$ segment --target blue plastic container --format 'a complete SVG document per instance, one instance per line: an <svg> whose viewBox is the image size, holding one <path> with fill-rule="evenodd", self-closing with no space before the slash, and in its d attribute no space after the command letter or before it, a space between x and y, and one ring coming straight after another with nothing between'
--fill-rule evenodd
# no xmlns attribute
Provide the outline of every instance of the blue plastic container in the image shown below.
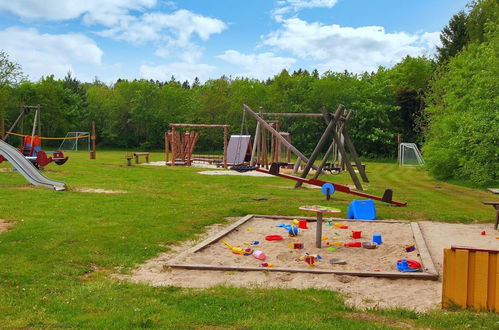
<svg viewBox="0 0 499 330"><path fill-rule="evenodd" d="M380 245L382 244L382 235L380 234L373 234L372 241L377 244Z"/></svg>
<svg viewBox="0 0 499 330"><path fill-rule="evenodd" d="M376 220L376 209L373 200L368 199L366 200L353 200L350 204L348 209L347 218L350 219Z"/></svg>

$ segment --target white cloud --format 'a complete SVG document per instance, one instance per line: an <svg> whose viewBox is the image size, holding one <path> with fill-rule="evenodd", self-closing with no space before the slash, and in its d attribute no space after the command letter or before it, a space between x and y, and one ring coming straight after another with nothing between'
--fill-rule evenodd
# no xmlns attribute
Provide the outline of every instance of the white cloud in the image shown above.
<svg viewBox="0 0 499 330"><path fill-rule="evenodd" d="M139 70L142 78L163 81L169 81L172 75L173 75L177 81L183 81L188 80L192 82L196 76L202 81L210 79L210 75L217 69L213 66L205 64L197 64L185 62L176 62L163 65L152 66L150 65L141 65Z"/></svg>
<svg viewBox="0 0 499 330"><path fill-rule="evenodd" d="M99 33L100 35L137 44L149 42L154 42L159 46L155 54L163 57L176 56L185 61L194 62L199 59L202 54L201 48L191 41L196 34L203 41L208 40L212 34L216 34L220 33L227 28L226 24L220 20L193 13L187 10L179 10L171 14L157 13L147 13L140 17L129 17L118 25Z"/></svg>
<svg viewBox="0 0 499 330"><path fill-rule="evenodd" d="M4 1L0 2L0 11L8 11L17 15L23 18L31 19L62 20L74 19L83 15L85 22L92 24L101 24L106 26L110 26L116 24L131 10L142 10L156 6L157 0L87 0L83 1L77 0L17 0L15 1Z"/></svg>
<svg viewBox="0 0 499 330"><path fill-rule="evenodd" d="M11 58L22 66L24 72L28 74L31 79L38 79L43 75L53 74L57 77L62 77L66 74L68 70L74 71L72 64L80 62L100 65L103 53L93 40L81 34L40 34L35 28L28 28L11 27L0 31L0 46L9 54Z"/></svg>
<svg viewBox="0 0 499 330"><path fill-rule="evenodd" d="M269 34L263 38L262 43L267 46L271 46L283 51L287 51L300 58L322 62L319 67L327 67L334 71L340 71L347 70L355 72L375 70L379 65L391 66L407 55L417 56L430 54L435 37L434 33L416 34L411 34L403 32L393 33L387 33L383 27L377 26L370 26L355 28L336 25L325 25L317 22L309 23L298 18L290 18L282 21L282 28Z"/></svg>
<svg viewBox="0 0 499 330"><path fill-rule="evenodd" d="M292 12L296 13L297 12L304 9L315 8L332 8L336 4L338 0L284 0L280 1L276 1L279 6L278 8L272 11L272 15L277 21L281 21L284 14Z"/></svg>
<svg viewBox="0 0 499 330"><path fill-rule="evenodd" d="M216 56L219 58L229 63L242 67L246 72L235 75L240 76L249 77L259 79L265 79L277 74L284 69L289 69L291 65L297 61L293 58L287 57L279 57L270 52L257 54L243 54L235 50L226 50L223 54Z"/></svg>

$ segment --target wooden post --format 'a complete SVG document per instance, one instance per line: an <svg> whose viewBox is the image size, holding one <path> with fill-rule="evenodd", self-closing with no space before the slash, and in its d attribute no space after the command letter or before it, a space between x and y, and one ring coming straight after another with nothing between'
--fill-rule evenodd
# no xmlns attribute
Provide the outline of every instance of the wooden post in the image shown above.
<svg viewBox="0 0 499 330"><path fill-rule="evenodd" d="M172 127L172 132L171 130L172 138L172 158L171 165L172 167L175 166L175 160L177 156L177 144L176 131L175 127Z"/></svg>
<svg viewBox="0 0 499 330"><path fill-rule="evenodd" d="M168 136L169 132L167 131L164 136L165 146L165 165L168 165L166 164L169 160L169 143Z"/></svg>
<svg viewBox="0 0 499 330"><path fill-rule="evenodd" d="M363 181L367 183L369 181L365 171L365 169L362 165L360 159L353 143L348 133L347 128L348 121L348 117L345 121L342 131L341 131L343 135L344 139L345 142L356 164L357 169Z"/></svg>
<svg viewBox="0 0 499 330"><path fill-rule="evenodd" d="M90 159L96 159L96 134L95 121L92 121L92 132L91 136L92 144L92 150L90 153Z"/></svg>
<svg viewBox="0 0 499 330"><path fill-rule="evenodd" d="M254 166L257 161L257 150L260 148L258 148L260 133L260 122L257 122L254 139L251 157L250 164L250 166Z"/></svg>
<svg viewBox="0 0 499 330"><path fill-rule="evenodd" d="M223 156L224 168L227 169L227 156L228 138L228 128L226 126L222 129L224 129L224 154Z"/></svg>
<svg viewBox="0 0 499 330"><path fill-rule="evenodd" d="M314 150L303 171L300 177L302 178L306 178L315 161L331 133L335 134L335 127L337 119L343 114L344 109L345 109L343 105L339 105L339 106L334 115L334 117L329 123L322 135ZM302 183L298 181L295 185L295 189L301 187Z"/></svg>
<svg viewBox="0 0 499 330"><path fill-rule="evenodd" d="M317 248L321 248L322 238L322 223L323 217L322 213L318 212L317 211L316 232L316 246Z"/></svg>

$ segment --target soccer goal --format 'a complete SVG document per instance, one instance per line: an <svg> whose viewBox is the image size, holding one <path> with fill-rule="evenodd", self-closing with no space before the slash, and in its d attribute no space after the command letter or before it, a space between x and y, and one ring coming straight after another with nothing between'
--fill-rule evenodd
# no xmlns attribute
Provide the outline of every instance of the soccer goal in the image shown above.
<svg viewBox="0 0 499 330"><path fill-rule="evenodd" d="M400 143L398 153L398 162L400 166L419 165L423 165L424 161L420 152L416 144L412 143Z"/></svg>
<svg viewBox="0 0 499 330"><path fill-rule="evenodd" d="M68 132L66 135L59 148L59 150L68 151L90 151L90 136L89 132Z"/></svg>

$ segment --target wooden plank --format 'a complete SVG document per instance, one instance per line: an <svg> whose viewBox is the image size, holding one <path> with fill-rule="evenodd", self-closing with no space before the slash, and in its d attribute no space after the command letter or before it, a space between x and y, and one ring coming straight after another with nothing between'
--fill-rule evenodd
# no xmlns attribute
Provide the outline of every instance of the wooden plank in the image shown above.
<svg viewBox="0 0 499 330"><path fill-rule="evenodd" d="M468 269L469 251L463 250L455 250L456 258L456 267L454 272L456 279L456 284L455 303L463 308L467 308L467 299L468 277ZM452 274L449 275L452 276Z"/></svg>
<svg viewBox="0 0 499 330"><path fill-rule="evenodd" d="M467 295L467 306L474 306L475 297L474 292L475 294L475 284L477 269L475 268L476 258L476 254L474 253L469 253L468 268L468 274Z"/></svg>
<svg viewBox="0 0 499 330"><path fill-rule="evenodd" d="M189 269L207 270L230 271L260 271L279 272L302 273L327 274L348 275L354 276L369 277L407 278L418 279L438 280L438 277L433 274L425 273L414 273L392 272L360 272L350 271L330 270L318 269L313 267L300 269L296 268L257 267L220 266L212 265L189 264L167 264L165 267Z"/></svg>
<svg viewBox="0 0 499 330"><path fill-rule="evenodd" d="M474 271L475 269L474 280L474 299L472 307L479 310L487 309L488 282L488 273L489 260L487 252L475 252L475 264Z"/></svg>
<svg viewBox="0 0 499 330"><path fill-rule="evenodd" d="M455 253L453 250L445 248L444 251L443 274L442 285L442 307L445 308L453 306L454 296L456 291L455 286L455 278L452 274L455 269Z"/></svg>
<svg viewBox="0 0 499 330"><path fill-rule="evenodd" d="M435 266L428 248L418 222L411 222L411 227L415 241L424 269L429 273L436 274L438 277L439 273ZM373 221L378 221L377 219Z"/></svg>
<svg viewBox="0 0 499 330"><path fill-rule="evenodd" d="M243 224L248 221L254 217L251 213L236 222L228 226L221 231L214 235L208 238L191 248L183 252L177 257L171 260L179 260L190 254L197 252L205 248L209 245L215 242L226 235L239 226Z"/></svg>
<svg viewBox="0 0 499 330"><path fill-rule="evenodd" d="M488 277L489 281L488 290L487 306L488 310L492 311L496 310L497 304L496 306L496 301L499 295L499 283L497 282L497 278L499 275L499 254L493 253L489 253L489 268Z"/></svg>
<svg viewBox="0 0 499 330"><path fill-rule="evenodd" d="M451 249L455 250L457 249L461 250L465 250L473 252L478 252L478 251L482 252L495 253L499 253L499 250L495 249L488 249L476 248L464 246L456 246L452 245L451 248Z"/></svg>

